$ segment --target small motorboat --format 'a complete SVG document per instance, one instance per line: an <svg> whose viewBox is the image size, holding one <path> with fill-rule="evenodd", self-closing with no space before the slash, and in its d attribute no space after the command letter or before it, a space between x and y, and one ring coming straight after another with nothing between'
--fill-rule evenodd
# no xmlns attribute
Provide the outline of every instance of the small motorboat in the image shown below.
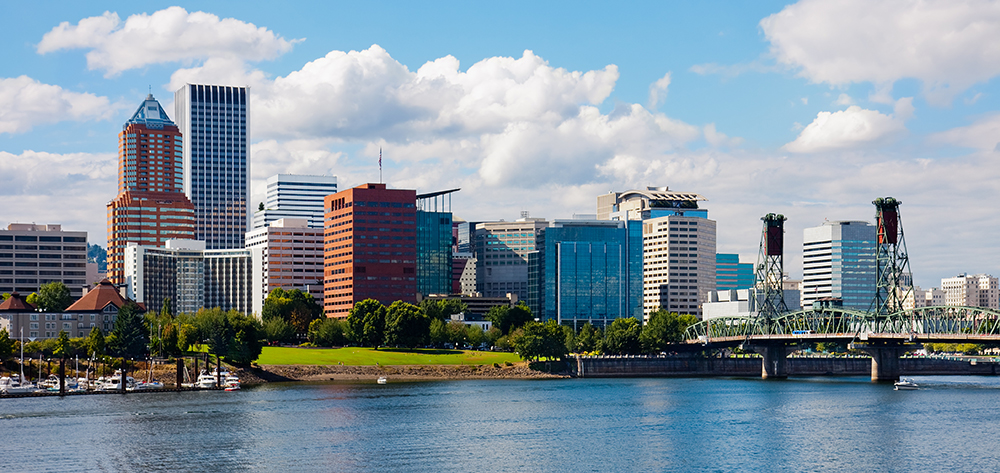
<svg viewBox="0 0 1000 473"><path fill-rule="evenodd" d="M383 376L377 379L377 384L387 384L387 378Z"/></svg>
<svg viewBox="0 0 1000 473"><path fill-rule="evenodd" d="M894 383L894 390L918 390L918 385L911 379L904 378Z"/></svg>

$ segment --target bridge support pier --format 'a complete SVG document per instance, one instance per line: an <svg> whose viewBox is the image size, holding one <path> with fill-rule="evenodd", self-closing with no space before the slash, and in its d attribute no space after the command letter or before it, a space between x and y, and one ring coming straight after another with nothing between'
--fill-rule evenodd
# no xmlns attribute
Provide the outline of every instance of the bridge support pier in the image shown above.
<svg viewBox="0 0 1000 473"><path fill-rule="evenodd" d="M871 382L893 382L900 380L901 370L900 356L908 352L919 348L918 346L892 345L867 345L853 344L853 348L862 350L872 358Z"/></svg>
<svg viewBox="0 0 1000 473"><path fill-rule="evenodd" d="M782 344L780 345L753 345L746 347L762 356L762 379L784 379L788 377L788 370L787 355L796 349L796 346L787 346Z"/></svg>

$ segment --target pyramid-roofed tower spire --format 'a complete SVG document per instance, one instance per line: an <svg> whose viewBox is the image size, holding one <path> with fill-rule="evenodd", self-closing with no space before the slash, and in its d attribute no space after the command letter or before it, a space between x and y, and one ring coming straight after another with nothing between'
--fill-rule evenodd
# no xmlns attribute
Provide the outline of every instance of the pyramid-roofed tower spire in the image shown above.
<svg viewBox="0 0 1000 473"><path fill-rule="evenodd" d="M161 129L167 126L176 126L176 124L170 119L161 105L150 93L129 120L123 125L126 127L131 124L142 124L151 129Z"/></svg>

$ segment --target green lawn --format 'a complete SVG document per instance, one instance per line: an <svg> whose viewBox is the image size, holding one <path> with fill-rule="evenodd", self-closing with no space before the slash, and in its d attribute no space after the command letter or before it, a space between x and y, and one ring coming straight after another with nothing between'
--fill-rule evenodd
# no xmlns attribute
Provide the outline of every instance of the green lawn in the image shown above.
<svg viewBox="0 0 1000 473"><path fill-rule="evenodd" d="M420 349L411 350L399 349L379 349L351 347L345 348L306 348L284 347L264 347L260 356L256 362L261 365L333 365L341 363L345 365L405 365L483 365L487 364L522 361L515 353L476 351Z"/></svg>

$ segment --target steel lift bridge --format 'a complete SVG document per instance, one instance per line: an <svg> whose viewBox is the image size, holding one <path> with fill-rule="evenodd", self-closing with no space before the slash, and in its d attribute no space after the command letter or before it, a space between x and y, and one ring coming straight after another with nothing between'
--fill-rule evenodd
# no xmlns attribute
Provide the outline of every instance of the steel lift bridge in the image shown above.
<svg viewBox="0 0 1000 473"><path fill-rule="evenodd" d="M1000 345L1000 311L975 307L937 306L903 310L903 301L912 295L912 288L902 283L910 273L899 209L901 202L891 197L875 199L877 230L877 284L876 293L868 310L863 311L816 304L811 308L792 312L784 305L782 285L783 263L783 215L769 214L765 216L756 271L755 296L758 311L749 317L725 317L703 320L687 329L684 343L708 349L740 346L762 354L762 378L787 378L786 356L800 344L819 342L846 342L872 357L872 381L895 381L900 377L900 355L920 348L922 343L967 343Z"/></svg>

